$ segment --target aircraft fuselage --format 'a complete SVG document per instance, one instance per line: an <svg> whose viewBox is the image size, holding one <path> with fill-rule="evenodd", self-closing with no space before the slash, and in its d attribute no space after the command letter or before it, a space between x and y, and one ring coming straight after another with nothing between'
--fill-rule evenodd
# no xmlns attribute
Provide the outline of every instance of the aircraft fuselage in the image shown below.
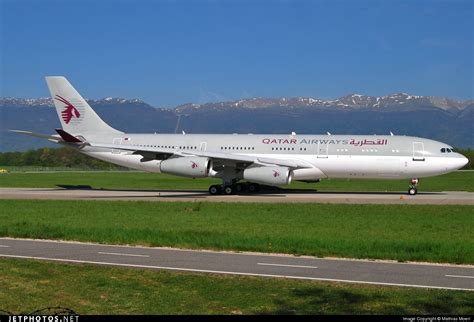
<svg viewBox="0 0 474 322"><path fill-rule="evenodd" d="M89 141L117 145L117 149L123 144L147 148L164 148L182 152L205 151L209 152L238 154L259 157L275 157L292 160L297 159L307 161L322 172L325 178L377 178L394 179L427 177L443 174L461 168L466 162L466 158L453 150L449 145L429 139L408 136L312 135L280 135L270 134L266 135L222 134L122 134L114 136L92 135L84 138ZM126 151L89 147L85 147L82 152L99 159L135 169L153 172L160 172L159 160L142 161L142 156ZM303 170L301 176L296 169L294 180L303 180L320 179L310 175L305 176Z"/></svg>

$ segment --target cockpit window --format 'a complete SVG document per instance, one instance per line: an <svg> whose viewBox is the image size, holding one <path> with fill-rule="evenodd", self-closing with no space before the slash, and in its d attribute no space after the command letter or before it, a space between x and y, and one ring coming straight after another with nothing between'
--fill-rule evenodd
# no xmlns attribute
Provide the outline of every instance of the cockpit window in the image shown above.
<svg viewBox="0 0 474 322"><path fill-rule="evenodd" d="M445 148L441 148L441 153L445 153L446 151L446 149Z"/></svg>
<svg viewBox="0 0 474 322"><path fill-rule="evenodd" d="M447 152L451 153L453 151L449 148L445 149L447 150Z"/></svg>
<svg viewBox="0 0 474 322"><path fill-rule="evenodd" d="M455 149L451 148L451 152L456 152Z"/></svg>

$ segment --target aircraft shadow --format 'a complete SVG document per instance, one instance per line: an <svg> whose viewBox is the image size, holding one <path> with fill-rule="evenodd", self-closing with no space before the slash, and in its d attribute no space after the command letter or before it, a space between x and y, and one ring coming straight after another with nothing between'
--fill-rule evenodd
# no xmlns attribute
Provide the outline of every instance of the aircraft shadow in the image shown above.
<svg viewBox="0 0 474 322"><path fill-rule="evenodd" d="M208 192L204 190L181 189L138 189L116 188L94 188L88 185L63 185L57 184L56 186L63 189L72 190L84 190L99 191L103 191L132 192L173 192L194 193L198 193L202 192L207 194Z"/></svg>
<svg viewBox="0 0 474 322"><path fill-rule="evenodd" d="M316 189L287 189L275 187L262 187L258 193L251 193L244 191L240 193L236 193L235 195L241 195L246 196L250 195L254 196L277 195L305 194L332 195L349 195L347 194L356 195L406 195L406 191L319 191ZM115 188L94 188L89 185L71 185L57 184L56 186L63 189L72 190L108 191L125 192L137 192L176 193L175 195L167 196L162 197L196 197L209 195L206 190L178 189L137 189ZM419 195L444 195L444 192L418 192ZM141 196L131 195L127 197L140 198L138 197L148 198L151 196ZM108 197L102 196L100 198L106 198ZM128 196L120 196L125 198Z"/></svg>

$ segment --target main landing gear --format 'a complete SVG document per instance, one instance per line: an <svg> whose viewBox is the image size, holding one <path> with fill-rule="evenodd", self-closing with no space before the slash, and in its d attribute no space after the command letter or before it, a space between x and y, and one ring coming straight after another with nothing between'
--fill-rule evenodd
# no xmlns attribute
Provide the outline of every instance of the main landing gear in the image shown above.
<svg viewBox="0 0 474 322"><path fill-rule="evenodd" d="M408 194L411 195L416 195L417 193L417 186L419 182L419 179L417 178L413 178L410 183L411 183L409 187Z"/></svg>
<svg viewBox="0 0 474 322"><path fill-rule="evenodd" d="M245 191L247 191L250 193L254 193L259 191L260 190L260 186L258 184L254 183L236 183L238 184L216 185L211 185L209 188L209 193L212 195L217 195L221 194L228 195L232 195L237 193L241 193Z"/></svg>

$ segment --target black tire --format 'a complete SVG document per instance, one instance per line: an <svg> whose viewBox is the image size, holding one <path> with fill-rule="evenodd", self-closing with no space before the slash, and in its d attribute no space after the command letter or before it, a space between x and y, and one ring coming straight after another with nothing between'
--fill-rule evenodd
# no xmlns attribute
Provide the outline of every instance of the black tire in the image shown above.
<svg viewBox="0 0 474 322"><path fill-rule="evenodd" d="M245 185L241 183L237 183L235 186L235 191L236 193L240 193L244 191L246 187L245 186Z"/></svg>
<svg viewBox="0 0 474 322"><path fill-rule="evenodd" d="M218 185L212 185L209 187L209 191L210 195L217 195L221 193L221 187Z"/></svg>
<svg viewBox="0 0 474 322"><path fill-rule="evenodd" d="M236 189L235 188L234 186L230 185L224 187L223 191L225 195L231 195L235 194Z"/></svg>
<svg viewBox="0 0 474 322"><path fill-rule="evenodd" d="M250 185L249 183L248 190L251 194L252 193L258 192L260 190L260 186L258 184L252 183Z"/></svg>
<svg viewBox="0 0 474 322"><path fill-rule="evenodd" d="M417 189L415 188L411 188L408 190L408 194L411 195L416 195L417 193Z"/></svg>

